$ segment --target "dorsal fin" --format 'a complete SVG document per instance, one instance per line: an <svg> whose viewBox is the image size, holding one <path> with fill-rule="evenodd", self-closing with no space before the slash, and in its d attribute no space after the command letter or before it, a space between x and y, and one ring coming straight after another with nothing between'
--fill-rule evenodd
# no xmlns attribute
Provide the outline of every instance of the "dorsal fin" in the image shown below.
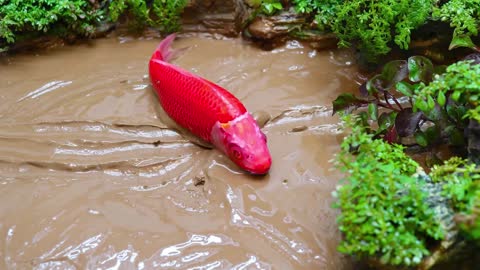
<svg viewBox="0 0 480 270"><path fill-rule="evenodd" d="M154 59L157 59L162 61L169 62L171 61L174 55L174 50L172 50L171 46L176 37L176 33L173 33L164 38L157 47L154 53Z"/></svg>

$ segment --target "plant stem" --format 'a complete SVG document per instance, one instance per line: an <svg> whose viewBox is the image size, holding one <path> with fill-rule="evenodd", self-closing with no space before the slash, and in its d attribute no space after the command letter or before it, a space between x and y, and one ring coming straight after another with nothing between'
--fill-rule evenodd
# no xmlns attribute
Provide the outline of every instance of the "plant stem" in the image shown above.
<svg viewBox="0 0 480 270"><path fill-rule="evenodd" d="M384 94L384 98L386 102L386 104L387 104L389 108L393 110L394 109L393 107L389 102L387 93L389 93L385 91L383 92Z"/></svg>
<svg viewBox="0 0 480 270"><path fill-rule="evenodd" d="M390 93L389 92L385 92L388 96L392 98L396 104L400 109L401 110L403 110L403 108L396 98Z"/></svg>
<svg viewBox="0 0 480 270"><path fill-rule="evenodd" d="M393 107L391 104L387 103L383 103L379 101L378 101L377 105L381 107L389 109L394 111L399 112L401 111L401 109Z"/></svg>

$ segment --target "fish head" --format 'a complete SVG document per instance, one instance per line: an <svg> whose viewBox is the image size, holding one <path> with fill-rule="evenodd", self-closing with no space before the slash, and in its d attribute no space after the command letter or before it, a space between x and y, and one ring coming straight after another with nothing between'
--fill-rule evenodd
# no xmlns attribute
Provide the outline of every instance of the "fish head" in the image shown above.
<svg viewBox="0 0 480 270"><path fill-rule="evenodd" d="M246 113L226 123L217 122L212 129L211 135L213 144L230 158L237 165L244 170L252 174L261 175L268 173L272 162L270 153L267 144L267 137L260 129L253 117L247 112Z"/></svg>

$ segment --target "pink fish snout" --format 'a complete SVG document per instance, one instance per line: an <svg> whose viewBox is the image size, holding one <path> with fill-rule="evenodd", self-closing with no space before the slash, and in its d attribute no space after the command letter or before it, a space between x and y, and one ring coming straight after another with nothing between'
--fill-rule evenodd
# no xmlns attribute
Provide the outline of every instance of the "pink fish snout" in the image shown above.
<svg viewBox="0 0 480 270"><path fill-rule="evenodd" d="M266 145L261 150L259 149L255 150L254 154L247 155L244 161L245 162L240 163L240 167L243 167L243 169L253 174L259 175L263 175L268 173L270 169L272 162L272 160L270 154Z"/></svg>
<svg viewBox="0 0 480 270"><path fill-rule="evenodd" d="M269 172L272 163L272 159L267 144L267 138L263 132L261 131L256 122L249 113L246 113L227 123L217 123L212 130L212 138L214 145L227 155L234 163L244 170L252 174L259 175L263 175Z"/></svg>

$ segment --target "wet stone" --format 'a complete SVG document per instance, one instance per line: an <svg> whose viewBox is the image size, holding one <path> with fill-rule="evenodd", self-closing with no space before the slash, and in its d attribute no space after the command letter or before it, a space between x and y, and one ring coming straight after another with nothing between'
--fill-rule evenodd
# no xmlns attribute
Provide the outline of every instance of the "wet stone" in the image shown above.
<svg viewBox="0 0 480 270"><path fill-rule="evenodd" d="M241 31L242 25L248 17L248 13L247 8L243 0L191 0L185 9L182 18L182 31L187 33L192 32L219 34L227 36L237 36Z"/></svg>

